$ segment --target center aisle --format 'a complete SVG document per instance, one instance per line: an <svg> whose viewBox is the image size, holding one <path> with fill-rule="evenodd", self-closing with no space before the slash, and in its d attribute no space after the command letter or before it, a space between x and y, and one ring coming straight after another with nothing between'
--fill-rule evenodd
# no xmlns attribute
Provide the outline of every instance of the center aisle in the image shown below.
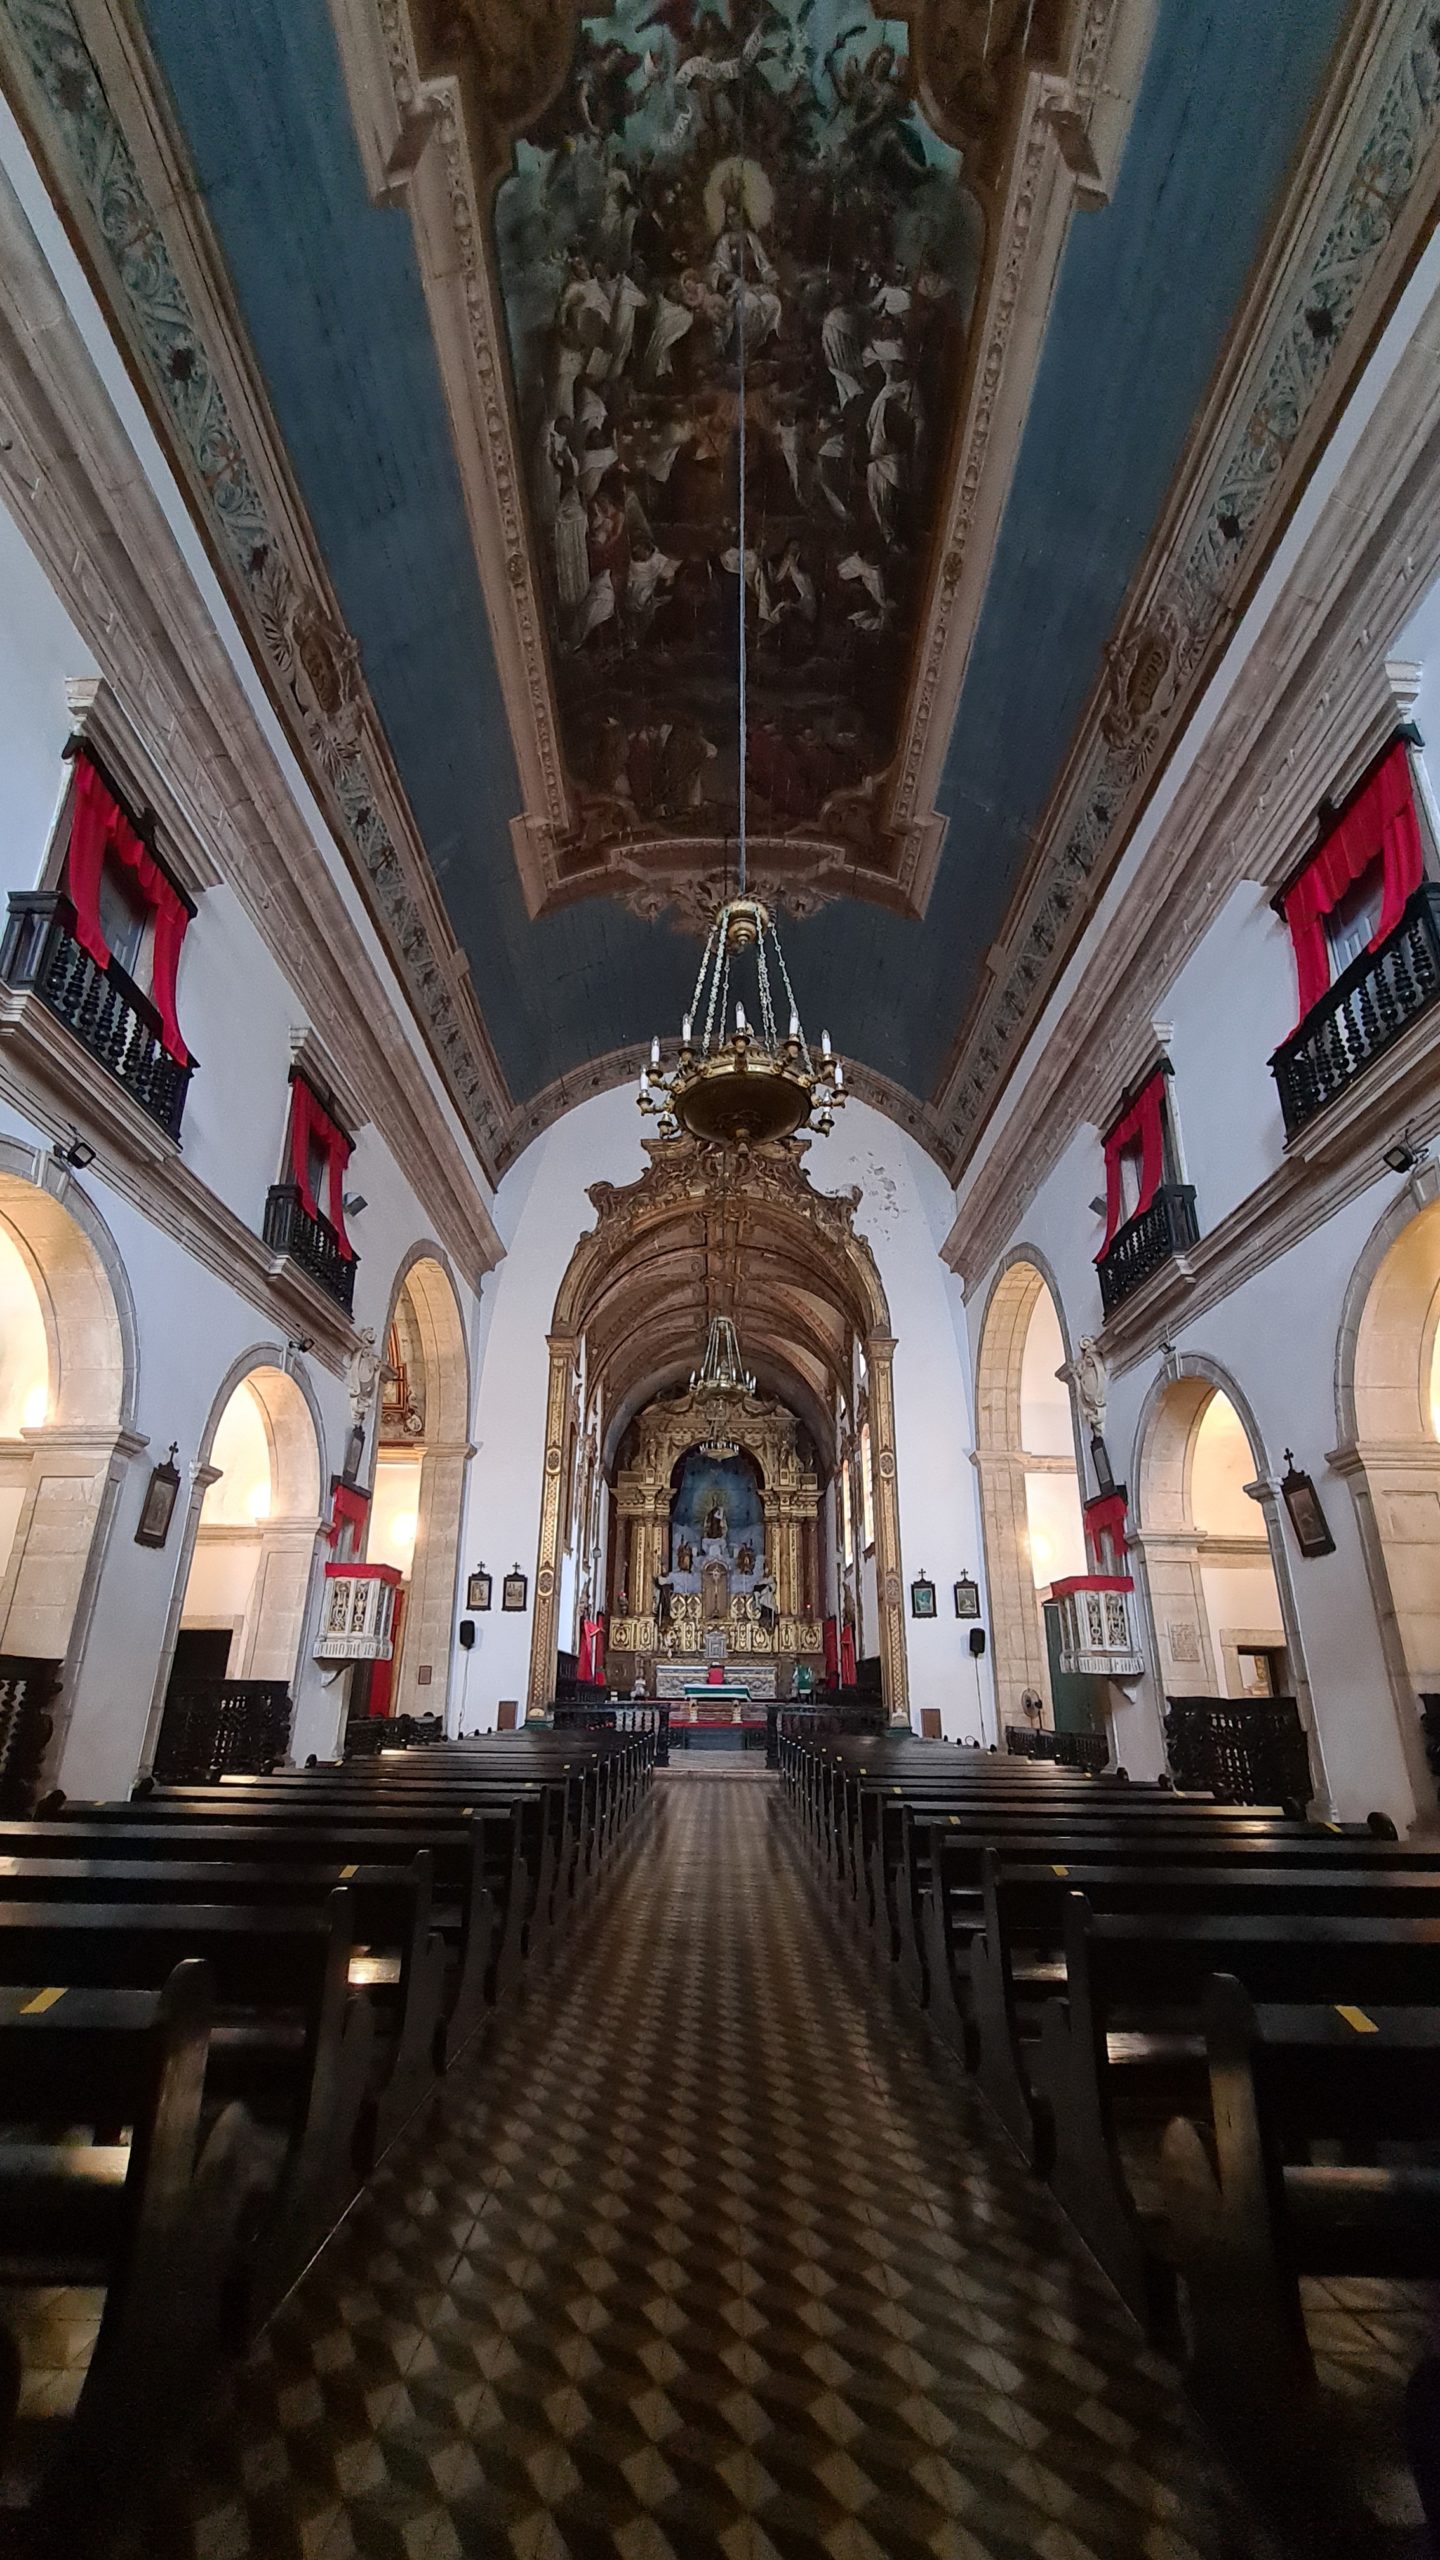
<svg viewBox="0 0 1440 2560"><path fill-rule="evenodd" d="M1252 2560L1267 2547L1197 2445L1175 2389L959 2081L943 2082L912 2025L893 2023L824 1917L793 1842L777 1784L748 1764L659 1777L653 1818L591 1924L377 2184L273 2327L215 2427L176 2552L216 2560L444 2560L505 2553L523 2560L912 2560Z"/></svg>

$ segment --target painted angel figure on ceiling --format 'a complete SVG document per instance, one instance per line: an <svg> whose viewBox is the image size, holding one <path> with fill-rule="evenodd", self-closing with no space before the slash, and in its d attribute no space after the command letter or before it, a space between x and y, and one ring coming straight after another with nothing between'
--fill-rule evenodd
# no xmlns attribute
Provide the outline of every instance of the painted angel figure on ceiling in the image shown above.
<svg viewBox="0 0 1440 2560"><path fill-rule="evenodd" d="M924 144L912 113L912 95L907 62L892 44L881 41L863 58L844 49L864 28L862 22L843 30L825 60L838 105L847 122L850 147L875 178L906 189L925 176L927 162Z"/></svg>

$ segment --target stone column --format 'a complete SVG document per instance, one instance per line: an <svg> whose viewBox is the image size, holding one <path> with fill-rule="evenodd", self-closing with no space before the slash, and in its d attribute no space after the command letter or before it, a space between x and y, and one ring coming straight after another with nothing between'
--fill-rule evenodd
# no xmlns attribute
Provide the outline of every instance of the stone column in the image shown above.
<svg viewBox="0 0 1440 2560"><path fill-rule="evenodd" d="M458 1567L458 1547L465 1467L474 1450L468 1442L451 1445L429 1444L422 1451L419 1487L417 1539L411 1565L405 1618L402 1624L400 1676L392 1693L392 1713L447 1714ZM431 1676L422 1683L417 1675L427 1667Z"/></svg>
<svg viewBox="0 0 1440 2560"><path fill-rule="evenodd" d="M1025 1724L1021 1697L1027 1688L1045 1699L1048 1687L1039 1605L1029 1557L1025 1479L1028 1465L1023 1455L982 1449L973 1453L981 1484L981 1506L996 1691L997 1720L1002 1740L1006 1726Z"/></svg>
<svg viewBox="0 0 1440 2560"><path fill-rule="evenodd" d="M894 1337L873 1333L866 1342L870 1392L869 1404L874 1482L876 1566L883 1696L891 1725L909 1726L909 1693L894 1417L893 1374Z"/></svg>
<svg viewBox="0 0 1440 2560"><path fill-rule="evenodd" d="M549 1366L539 1541L535 1585L527 1721L542 1721L553 1693L557 1647L558 1576L562 1530L561 1508L566 1437L575 1384L577 1343L573 1335L548 1335Z"/></svg>

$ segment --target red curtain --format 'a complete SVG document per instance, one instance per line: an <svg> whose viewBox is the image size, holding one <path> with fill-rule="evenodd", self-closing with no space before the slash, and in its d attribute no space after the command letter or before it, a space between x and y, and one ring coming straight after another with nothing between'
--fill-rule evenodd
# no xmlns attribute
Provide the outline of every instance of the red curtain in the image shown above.
<svg viewBox="0 0 1440 2560"><path fill-rule="evenodd" d="M847 1622L842 1625L840 1633L840 1681L842 1688L853 1688L856 1681L855 1637L853 1627Z"/></svg>
<svg viewBox="0 0 1440 2560"><path fill-rule="evenodd" d="M345 1561L357 1558L363 1541L371 1497L360 1489L340 1481L333 1481L332 1521L326 1533L327 1543L337 1552L343 1544Z"/></svg>
<svg viewBox="0 0 1440 2560"><path fill-rule="evenodd" d="M124 815L94 764L83 754L76 757L67 871L69 893L76 912L75 938L102 970L112 958L99 912L101 876L107 853L131 871L153 915L152 990L165 1050L182 1067L191 1063L176 1019L176 984L179 956L189 919L185 904Z"/></svg>
<svg viewBox="0 0 1440 2560"><path fill-rule="evenodd" d="M317 1219L321 1216L310 1177L310 1150L312 1141L326 1157L328 1183L328 1219L343 1258L355 1259L344 1223L343 1183L345 1169L353 1150L353 1143L335 1123L306 1081L297 1074L292 1081L291 1140L292 1176L307 1215Z"/></svg>
<svg viewBox="0 0 1440 2560"><path fill-rule="evenodd" d="M578 1677L582 1682L597 1682L601 1676L600 1666L603 1659L604 1617L595 1617L582 1621L582 1638L579 1656Z"/></svg>
<svg viewBox="0 0 1440 2560"><path fill-rule="evenodd" d="M1163 1106L1167 1077L1165 1069L1158 1068L1104 1138L1106 1177L1106 1232L1097 1260L1103 1259L1124 1219L1121 1163L1127 1150L1138 1145L1141 1157L1139 1196L1133 1216L1149 1207L1162 1180L1164 1147Z"/></svg>
<svg viewBox="0 0 1440 2560"><path fill-rule="evenodd" d="M1295 955L1301 1020L1330 989L1330 958L1323 921L1378 857L1383 863L1383 901L1379 923L1368 947L1372 952L1394 930L1423 875L1423 849L1406 744L1398 739L1387 751L1281 900Z"/></svg>

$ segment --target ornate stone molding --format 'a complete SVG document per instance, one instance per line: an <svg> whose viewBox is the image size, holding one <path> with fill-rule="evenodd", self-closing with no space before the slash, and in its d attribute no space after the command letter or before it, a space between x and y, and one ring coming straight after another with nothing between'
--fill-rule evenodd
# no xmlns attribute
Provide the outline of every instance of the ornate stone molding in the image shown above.
<svg viewBox="0 0 1440 2560"><path fill-rule="evenodd" d="M501 1256L469 1153L462 1149L310 827L295 800L81 339L8 183L0 184L0 490L104 677L69 688L69 701L156 816L197 890L224 879L309 1014L316 1032L402 1168L461 1271L474 1281Z"/></svg>
<svg viewBox="0 0 1440 2560"><path fill-rule="evenodd" d="M543 11L419 0L330 0L362 157L375 200L409 204L525 801L511 835L527 907L536 916L583 896L621 894L648 916L678 902L684 920L711 908L728 849L718 838L587 839L566 768L511 400L506 333L489 244L493 195L518 132L551 100L568 66L580 15L576 0L548 0ZM948 486L897 757L874 793L851 794L853 833L753 838L754 869L784 901L812 909L839 895L861 896L910 915L924 915L944 837L934 799L1038 358L1054 278L1072 210L1103 201L1142 66L1155 0L1064 0L1054 55L1042 58L1030 8L1005 0L983 14L954 0L911 0L905 9L936 129L967 136L966 174L987 212L987 239Z"/></svg>
<svg viewBox="0 0 1440 2560"><path fill-rule="evenodd" d="M935 1099L959 1163L971 1152L1075 943L1275 550L1323 445L1434 220L1440 184L1440 24L1428 0L1393 0L1357 14L1338 55L1283 221L1233 326L1229 345L1166 510L1135 580L1001 936L998 967L979 990Z"/></svg>
<svg viewBox="0 0 1440 2560"><path fill-rule="evenodd" d="M1007 1120L993 1133L961 1201L944 1256L973 1291L999 1258L1039 1188L1086 1121L1098 1126L1132 1071L1177 972L1242 880L1273 888L1313 839L1318 806L1355 780L1413 700L1413 670L1387 652L1440 570L1440 452L1434 439L1434 375L1440 355L1440 288L1377 397L1372 416L1214 719L1104 934L1096 936L1067 1004L1048 1030ZM1383 1092L1392 1115L1435 1036L1427 1016L1270 1177L1280 1192L1294 1187L1296 1156L1334 1147L1348 1158L1368 1142L1367 1113ZM1209 1259L1210 1238L1187 1257L1198 1273ZM1243 1203L1224 1227L1250 1216Z"/></svg>
<svg viewBox="0 0 1440 2560"><path fill-rule="evenodd" d="M243 335L164 92L133 12L116 0L0 0L0 76L37 140L47 178L130 360L165 449L290 740L364 897L450 1091L486 1166L510 1101L401 785Z"/></svg>

